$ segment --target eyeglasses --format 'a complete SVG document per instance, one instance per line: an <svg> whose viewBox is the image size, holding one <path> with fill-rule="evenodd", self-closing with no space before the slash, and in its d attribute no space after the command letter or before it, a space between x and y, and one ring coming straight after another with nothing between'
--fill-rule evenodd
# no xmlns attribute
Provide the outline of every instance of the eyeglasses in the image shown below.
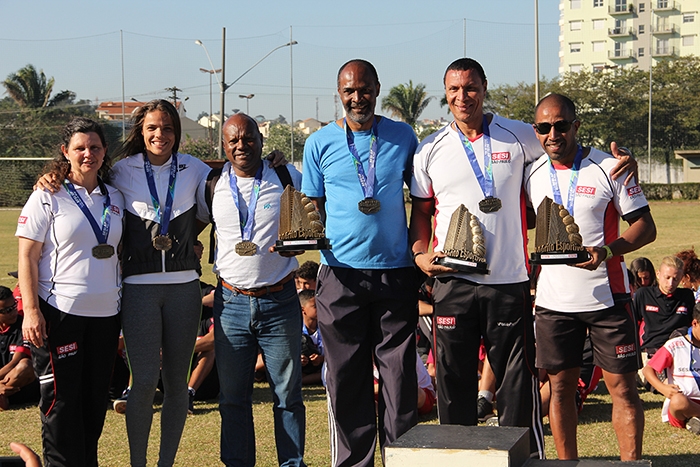
<svg viewBox="0 0 700 467"><path fill-rule="evenodd" d="M12 313L12 312L17 310L18 305L16 301L15 303L5 308L0 309L0 314L7 314Z"/></svg>
<svg viewBox="0 0 700 467"><path fill-rule="evenodd" d="M553 124L546 122L533 124L533 127L538 134L545 135L550 133L552 126L558 133L564 133L570 130L572 125L578 120L576 119L570 121L562 120L558 121Z"/></svg>

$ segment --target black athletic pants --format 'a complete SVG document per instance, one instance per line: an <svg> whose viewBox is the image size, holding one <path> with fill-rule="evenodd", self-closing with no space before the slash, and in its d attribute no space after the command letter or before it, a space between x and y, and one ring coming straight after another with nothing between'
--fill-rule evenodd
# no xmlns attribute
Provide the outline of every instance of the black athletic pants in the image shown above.
<svg viewBox="0 0 700 467"><path fill-rule="evenodd" d="M331 451L331 466L373 466L378 424L381 448L392 442L416 424L417 386L415 332L417 324L417 293L419 285L415 268L366 270L324 266L319 269L316 300L319 326L324 343ZM379 396L376 410L373 392L372 357L379 371Z"/></svg>
<svg viewBox="0 0 700 467"><path fill-rule="evenodd" d="M33 365L40 383L41 400L39 404L42 422L42 436L45 467L94 467L98 465L97 453L98 441L101 434L109 399L108 394L111 374L117 349L120 326L119 315L108 317L86 317L66 314L40 299L40 308L47 324L48 337L42 348L32 347Z"/></svg>
<svg viewBox="0 0 700 467"><path fill-rule="evenodd" d="M531 454L544 457L544 446L539 385L535 363L534 331L531 299L528 282L502 285L481 285L457 278L447 277L436 279L433 291L434 304L434 349L437 367L438 416L441 424L477 425L478 365L478 351L482 335L489 361L496 377L499 421L500 426L517 426L530 428Z"/></svg>

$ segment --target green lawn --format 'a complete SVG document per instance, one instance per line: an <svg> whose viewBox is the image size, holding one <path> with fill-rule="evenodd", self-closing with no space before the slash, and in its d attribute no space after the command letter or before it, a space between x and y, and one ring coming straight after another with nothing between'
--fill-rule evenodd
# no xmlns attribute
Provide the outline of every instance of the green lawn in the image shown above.
<svg viewBox="0 0 700 467"><path fill-rule="evenodd" d="M646 420L644 443L644 457L652 460L655 467L696 466L700 457L700 438L686 431L673 428L661 423L660 416L662 397L642 391ZM696 242L700 229L699 202L651 202L652 210L658 229L657 242L627 257L628 262L638 256L648 256L656 265L664 256L695 245L700 249L700 242ZM219 465L219 417L215 401L196 404L197 414L188 418L176 463L180 466L202 466ZM589 397L580 418L579 435L579 452L582 457L610 459L617 459L617 445L610 421L610 399L602 382L599 389ZM311 466L326 466L329 462L326 398L322 387L310 387L304 389L307 418L306 462ZM36 450L40 449L40 422L37 408L31 407L0 412L0 455L11 454L8 445L11 440L24 442ZM273 432L270 391L266 384L256 384L254 395L254 414L257 431L258 465L263 467L277 465ZM123 417L109 409L100 445L100 460L103 467L128 465L128 447ZM15 280L5 275L7 271L16 269L17 243L13 236L19 210L0 210L0 242L2 254L0 258L0 284L13 287ZM148 465L155 465L160 421L160 406L156 405ZM547 454L549 458L556 458L551 437L546 436ZM420 419L422 423L436 423L435 412ZM319 258L316 251L303 256L300 261ZM204 279L213 283L213 274L205 271ZM206 245L208 236L199 236Z"/></svg>

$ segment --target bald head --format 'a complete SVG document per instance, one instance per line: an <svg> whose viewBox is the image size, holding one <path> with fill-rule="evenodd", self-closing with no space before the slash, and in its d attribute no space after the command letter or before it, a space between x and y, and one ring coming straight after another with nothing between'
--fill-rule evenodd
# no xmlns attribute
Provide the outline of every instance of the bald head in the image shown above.
<svg viewBox="0 0 700 467"><path fill-rule="evenodd" d="M569 120L574 120L576 117L576 107L572 100L562 94L551 93L540 100L535 109L535 114L536 116L541 107L548 106L555 106L561 109L564 113L569 114Z"/></svg>
<svg viewBox="0 0 700 467"><path fill-rule="evenodd" d="M248 115L242 113L238 113L228 118L224 124L222 129L223 137L223 144L226 155L234 170L236 176L246 177L250 177L254 176L261 163L263 140L256 121Z"/></svg>

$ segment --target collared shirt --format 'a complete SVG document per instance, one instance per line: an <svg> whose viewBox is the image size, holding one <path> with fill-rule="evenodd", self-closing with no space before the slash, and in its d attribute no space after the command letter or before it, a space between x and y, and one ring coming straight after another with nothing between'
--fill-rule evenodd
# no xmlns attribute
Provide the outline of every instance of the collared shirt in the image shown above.
<svg viewBox="0 0 700 467"><path fill-rule="evenodd" d="M689 289L677 288L671 296L663 293L658 286L640 287L636 292L634 299L634 308L637 319L644 319L644 333L642 339L642 349L657 349L663 346L673 331L680 328L686 328L691 325L694 302L693 292Z"/></svg>

